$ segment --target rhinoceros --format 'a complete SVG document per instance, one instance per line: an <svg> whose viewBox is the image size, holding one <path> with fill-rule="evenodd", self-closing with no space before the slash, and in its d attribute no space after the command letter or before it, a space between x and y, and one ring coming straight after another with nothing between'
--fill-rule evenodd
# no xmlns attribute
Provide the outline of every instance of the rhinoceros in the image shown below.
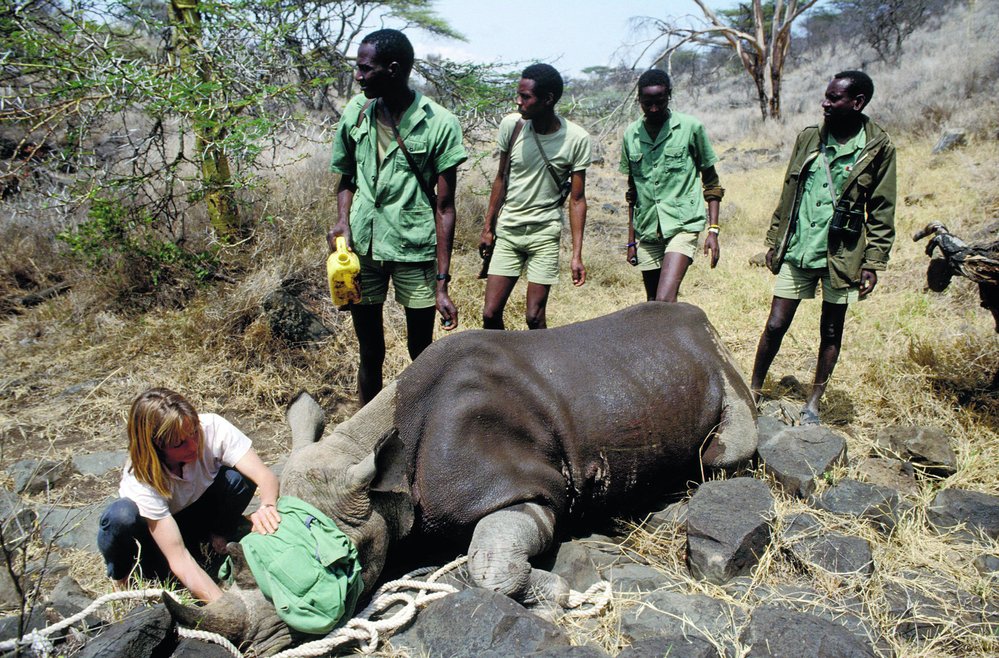
<svg viewBox="0 0 999 658"><path fill-rule="evenodd" d="M537 599L564 603L570 590L562 577L533 567L528 559L549 549L560 529L609 513L628 512L699 467L731 467L753 456L757 445L756 412L746 383L703 311L692 305L649 302L592 320L558 328L532 332L464 331L434 343L370 403L317 442L323 420L321 407L305 394L288 406L294 447L281 475L281 492L308 501L333 519L355 544L361 560L365 597L373 591L393 545L414 538L468 552L467 570L473 583L529 603ZM276 651L297 640L245 574L223 598L203 608L171 607L182 623L223 634L235 643L252 643L260 654Z"/></svg>

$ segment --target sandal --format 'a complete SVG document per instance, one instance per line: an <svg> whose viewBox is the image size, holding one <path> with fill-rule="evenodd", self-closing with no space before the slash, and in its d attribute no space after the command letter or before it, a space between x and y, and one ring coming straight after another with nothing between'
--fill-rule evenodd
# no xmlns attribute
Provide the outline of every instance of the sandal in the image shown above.
<svg viewBox="0 0 999 658"><path fill-rule="evenodd" d="M820 423L819 415L807 407L803 407L800 412L799 417L799 425L803 426L810 425L819 425Z"/></svg>

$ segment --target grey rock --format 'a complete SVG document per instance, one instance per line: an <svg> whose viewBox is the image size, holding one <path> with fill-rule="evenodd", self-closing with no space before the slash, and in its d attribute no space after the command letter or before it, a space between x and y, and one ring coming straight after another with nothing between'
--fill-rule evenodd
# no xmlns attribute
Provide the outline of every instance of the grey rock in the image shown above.
<svg viewBox="0 0 999 658"><path fill-rule="evenodd" d="M18 494L31 494L43 492L53 488L66 477L66 462L47 460L26 459L15 462L7 471L14 481L14 492Z"/></svg>
<svg viewBox="0 0 999 658"><path fill-rule="evenodd" d="M931 153L935 155L961 146L966 143L966 133L962 130L948 130L944 131L933 148Z"/></svg>
<svg viewBox="0 0 999 658"><path fill-rule="evenodd" d="M661 572L644 565L631 563L620 565L614 565L602 571L603 577L610 582L614 592L619 593L650 592L675 584L675 581Z"/></svg>
<svg viewBox="0 0 999 658"><path fill-rule="evenodd" d="M973 564L978 572L984 575L999 573L999 557L989 554L983 554L976 558Z"/></svg>
<svg viewBox="0 0 999 658"><path fill-rule="evenodd" d="M587 590L592 585L602 580L597 568L588 550L581 544L574 541L562 543L550 571L563 577L569 584L572 589L582 592Z"/></svg>
<svg viewBox="0 0 999 658"><path fill-rule="evenodd" d="M266 296L262 303L263 308L273 333L288 343L295 345L305 345L317 343L331 336L332 332L322 324L321 320L314 314L307 310L298 298L283 288L279 288Z"/></svg>
<svg viewBox="0 0 999 658"><path fill-rule="evenodd" d="M175 641L173 629L173 620L163 604L154 606L137 608L130 613L120 622L108 626L105 631L87 644L79 654L79 658L148 658L152 656L168 656L174 647Z"/></svg>
<svg viewBox="0 0 999 658"><path fill-rule="evenodd" d="M768 605L754 609L749 623L743 631L740 638L743 644L751 646L747 657L799 658L805 655L814 658L848 658L874 656L873 649L844 627L811 614Z"/></svg>
<svg viewBox="0 0 999 658"><path fill-rule="evenodd" d="M14 614L0 617L0 641L5 641L15 639L22 637L33 630L39 630L45 628L48 624L44 611L41 607L37 606L31 610L29 615L23 619L23 631L21 626L22 618L21 614Z"/></svg>
<svg viewBox="0 0 999 658"><path fill-rule="evenodd" d="M596 647L586 645L580 646L561 647L553 649L549 649L529 654L529 658L607 658L611 655Z"/></svg>
<svg viewBox="0 0 999 658"><path fill-rule="evenodd" d="M859 479L873 484L891 488L906 496L915 496L919 494L919 486L911 463L894 458L866 457L859 461L856 467Z"/></svg>
<svg viewBox="0 0 999 658"><path fill-rule="evenodd" d="M748 263L750 266L757 267L766 267L766 252L758 252L749 258Z"/></svg>
<svg viewBox="0 0 999 658"><path fill-rule="evenodd" d="M657 638L679 643L686 638L699 638L704 640L721 635L735 636L735 629L745 621L745 613L709 596L665 591L657 591L644 596L638 604L627 608L621 613L620 632L623 637L632 642Z"/></svg>
<svg viewBox="0 0 999 658"><path fill-rule="evenodd" d="M609 215L616 215L618 212L618 206L610 202L602 204L601 208L603 212Z"/></svg>
<svg viewBox="0 0 999 658"><path fill-rule="evenodd" d="M88 393L100 385L102 380L94 379L69 386L58 394L57 397L73 397L84 393Z"/></svg>
<svg viewBox="0 0 999 658"><path fill-rule="evenodd" d="M771 417L777 419L785 425L795 425L799 419L800 405L785 399L763 401L759 408L760 417Z"/></svg>
<svg viewBox="0 0 999 658"><path fill-rule="evenodd" d="M917 472L939 477L947 477L957 472L957 457L946 434L942 429L934 427L916 427L899 426L881 429L874 439L877 447L898 459L910 462L917 468Z"/></svg>
<svg viewBox="0 0 999 658"><path fill-rule="evenodd" d="M62 619L67 619L75 615L90 605L94 601L73 578L66 576L61 578L49 596L49 602L51 607L56 610ZM81 623L86 629L98 628L102 623L99 618L92 614L84 618Z"/></svg>
<svg viewBox="0 0 999 658"><path fill-rule="evenodd" d="M719 654L717 649L709 641L699 637L654 637L636 642L629 647L617 654L617 658L716 658Z"/></svg>
<svg viewBox="0 0 999 658"><path fill-rule="evenodd" d="M112 499L109 499L99 503L79 508L68 508L51 505L39 506L38 511L42 539L62 548L76 548L98 552L96 540L100 516Z"/></svg>
<svg viewBox="0 0 999 658"><path fill-rule="evenodd" d="M645 528L652 533L664 528L672 529L678 526L682 529L686 527L688 504L688 500L682 500L669 505L664 509L650 515L645 522Z"/></svg>
<svg viewBox="0 0 999 658"><path fill-rule="evenodd" d="M479 656L497 658L570 647L568 638L558 627L530 612L505 595L473 587L436 601L428 605L409 628L391 639L392 648L406 648L414 653L437 656Z"/></svg>
<svg viewBox="0 0 999 658"><path fill-rule="evenodd" d="M847 449L844 437L822 426L787 427L768 442L759 446L758 453L764 464L765 470L773 476L788 494L805 499L815 491L818 479L835 465L845 463L847 459Z"/></svg>
<svg viewBox="0 0 999 658"><path fill-rule="evenodd" d="M72 465L75 471L83 475L99 477L112 471L119 470L124 466L127 456L124 451L104 451L87 454L72 456Z"/></svg>
<svg viewBox="0 0 999 658"><path fill-rule="evenodd" d="M874 572L873 553L869 542L859 537L853 537L830 531L824 528L817 519L807 514L799 514L792 517L782 534L784 540L788 545L788 551L795 560L804 565L816 566L829 573L840 575L854 575L868 577Z"/></svg>
<svg viewBox="0 0 999 658"><path fill-rule="evenodd" d="M217 644L198 640L190 638L182 638L169 658L232 658L232 654L228 650Z"/></svg>
<svg viewBox="0 0 999 658"><path fill-rule="evenodd" d="M814 507L836 514L845 515L866 519L882 531L891 532L895 527L901 515L910 510L912 506L900 499L898 493L892 489L851 479L844 479L811 501Z"/></svg>
<svg viewBox="0 0 999 658"><path fill-rule="evenodd" d="M764 482L751 478L742 477L723 481L712 481L702 484L689 500L687 528L687 565L694 576L720 585L736 576L748 574L768 545L771 533L770 523L774 513L774 501L770 489Z"/></svg>
<svg viewBox="0 0 999 658"><path fill-rule="evenodd" d="M781 432L790 426L777 417L762 415L758 417L757 422L759 441L759 446L769 442Z"/></svg>
<svg viewBox="0 0 999 658"><path fill-rule="evenodd" d="M13 514L23 508L23 504L19 496L5 489L0 488L0 521L5 521Z"/></svg>
<svg viewBox="0 0 999 658"><path fill-rule="evenodd" d="M994 540L999 539L999 497L979 492L954 489L946 489L936 495L927 510L927 517L932 527L942 532L953 530L958 538L966 540L977 540L980 533ZM964 527L960 529L956 528L963 523Z"/></svg>
<svg viewBox="0 0 999 658"><path fill-rule="evenodd" d="M18 591L15 581L8 568L4 567L0 567L0 609L9 610L19 608L21 604L21 596Z"/></svg>

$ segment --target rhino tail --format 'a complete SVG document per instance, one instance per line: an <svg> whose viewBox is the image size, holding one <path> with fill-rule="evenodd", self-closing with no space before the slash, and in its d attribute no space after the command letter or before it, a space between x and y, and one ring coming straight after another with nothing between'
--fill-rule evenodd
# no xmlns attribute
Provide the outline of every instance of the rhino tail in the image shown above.
<svg viewBox="0 0 999 658"><path fill-rule="evenodd" d="M326 422L325 413L322 408L304 389L298 393L287 406L285 417L291 429L292 437L292 451L302 447L316 442L321 438Z"/></svg>

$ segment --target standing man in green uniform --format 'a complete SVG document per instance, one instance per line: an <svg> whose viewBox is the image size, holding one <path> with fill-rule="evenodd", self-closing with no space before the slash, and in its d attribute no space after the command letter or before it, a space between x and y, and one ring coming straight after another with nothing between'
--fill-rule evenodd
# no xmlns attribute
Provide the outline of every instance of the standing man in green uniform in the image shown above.
<svg viewBox="0 0 999 658"><path fill-rule="evenodd" d="M648 300L675 302L680 285L695 253L699 232L709 225L703 249L705 255L710 254L712 269L716 266L720 254L718 217L720 201L724 193L714 166L717 161L703 125L696 118L668 109L672 89L670 77L663 70L651 69L641 75L638 82L638 101L645 117L629 125L624 133L620 168L628 177L629 227L626 259L641 270Z"/></svg>
<svg viewBox="0 0 999 658"><path fill-rule="evenodd" d="M877 283L877 272L886 268L894 238L894 214L896 199L896 151L887 133L861 112L873 96L874 86L870 77L861 71L838 72L827 86L823 103L824 125L805 128L798 136L788 167L780 200L766 237L768 266L777 276L770 314L758 345L750 387L758 397L771 364L792 321L800 300L814 298L816 287L821 281L823 302L821 315L819 354L812 391L800 413L801 424L819 423L819 402L839 356L847 305L871 294Z"/></svg>
<svg viewBox="0 0 999 658"><path fill-rule="evenodd" d="M585 283L586 273L582 258L582 246L587 207L585 195L585 172L590 163L590 139L584 129L555 113L555 106L563 92L563 81L557 70L546 64L533 64L524 70L517 89L518 114L507 115L501 122L498 141L500 156L498 171L493 183L480 244L480 254L490 257L483 312L483 326L487 329L504 329L503 310L522 271L526 269L528 283L525 321L529 329L547 328L546 307L551 285L557 283L564 200L568 198L572 245L571 272L573 284L579 287Z"/></svg>
<svg viewBox="0 0 999 658"><path fill-rule="evenodd" d="M415 51L406 36L397 30L382 29L365 36L357 53L355 78L363 92L347 103L337 128L330 170L341 175L337 190L338 220L327 236L331 251L337 236L343 235L360 260L362 300L349 306L360 350L358 381L359 400L363 406L381 390L385 344L383 322L383 307L390 278L398 301L405 309L409 355L415 359L432 341L435 306L442 316L442 324L447 331L458 326L458 312L447 293L455 220L456 167L467 159L459 123L451 113L408 86Z"/></svg>

